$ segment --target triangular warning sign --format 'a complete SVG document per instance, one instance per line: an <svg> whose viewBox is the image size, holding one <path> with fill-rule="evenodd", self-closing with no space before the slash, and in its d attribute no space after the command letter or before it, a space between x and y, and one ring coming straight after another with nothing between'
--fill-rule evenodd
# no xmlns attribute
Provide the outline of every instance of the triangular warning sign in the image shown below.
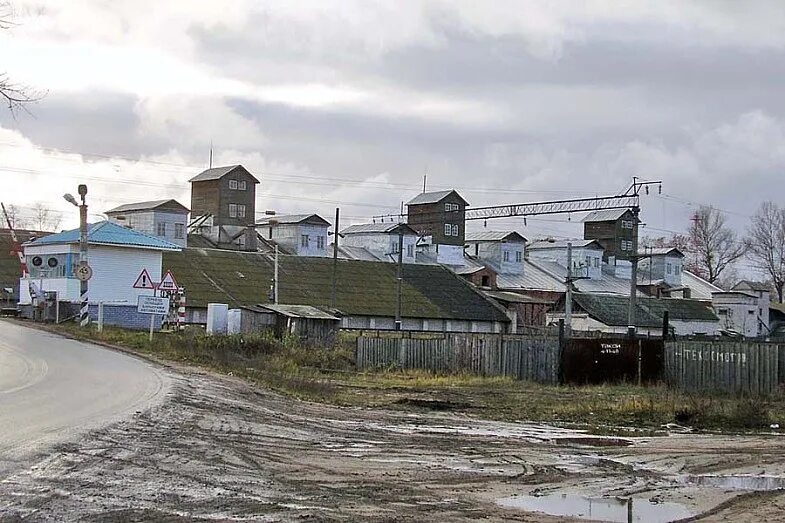
<svg viewBox="0 0 785 523"><path fill-rule="evenodd" d="M133 285L133 288L144 289L156 289L156 284L151 279L149 274L146 269L143 269Z"/></svg>
<svg viewBox="0 0 785 523"><path fill-rule="evenodd" d="M171 291L175 291L178 289L178 285L174 277L171 272L172 271L167 271L161 281L158 287L160 290Z"/></svg>

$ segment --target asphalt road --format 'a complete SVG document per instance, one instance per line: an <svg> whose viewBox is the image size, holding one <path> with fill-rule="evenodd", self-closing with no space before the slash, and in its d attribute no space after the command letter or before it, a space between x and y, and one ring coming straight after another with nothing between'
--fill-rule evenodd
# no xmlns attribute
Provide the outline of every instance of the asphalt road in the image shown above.
<svg viewBox="0 0 785 523"><path fill-rule="evenodd" d="M161 400L169 389L169 380L164 373L145 361L97 346L70 340L8 321L0 321L0 477L17 468L25 466L54 444L68 441L88 431L124 418Z"/></svg>

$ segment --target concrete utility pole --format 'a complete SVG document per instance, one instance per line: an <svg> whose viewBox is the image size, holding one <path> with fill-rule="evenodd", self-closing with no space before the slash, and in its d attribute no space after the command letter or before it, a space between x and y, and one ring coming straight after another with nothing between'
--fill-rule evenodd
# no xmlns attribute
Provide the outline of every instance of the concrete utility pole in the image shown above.
<svg viewBox="0 0 785 523"><path fill-rule="evenodd" d="M333 255L332 278L331 301L330 300L331 308L335 309L337 301L337 272L338 250L339 227L340 209L336 207L335 214L335 219L333 237Z"/></svg>
<svg viewBox="0 0 785 523"><path fill-rule="evenodd" d="M638 263L639 259L638 252L638 240L639 218L640 209L637 205L631 208L633 216L633 231L631 263L630 294L628 316L628 332L630 337L634 337L636 333L636 314L637 292L637 283Z"/></svg>
<svg viewBox="0 0 785 523"><path fill-rule="evenodd" d="M403 248L404 242L403 229L402 224L398 223L398 251L397 274L397 294L396 307L395 330L402 330L402 292L403 270Z"/></svg>
<svg viewBox="0 0 785 523"><path fill-rule="evenodd" d="M566 284L564 328L566 337L570 337L571 333L572 307L572 283L573 279L572 262L572 242L567 242L567 273Z"/></svg>
<svg viewBox="0 0 785 523"><path fill-rule="evenodd" d="M274 281L273 288L274 300L274 304L278 304L279 302L278 281L279 283L279 248L276 243L274 253Z"/></svg>

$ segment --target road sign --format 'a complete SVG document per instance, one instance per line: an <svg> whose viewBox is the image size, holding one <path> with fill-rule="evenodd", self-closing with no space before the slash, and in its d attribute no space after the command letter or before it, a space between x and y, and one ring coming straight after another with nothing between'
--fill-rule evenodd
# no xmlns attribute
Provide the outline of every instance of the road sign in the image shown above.
<svg viewBox="0 0 785 523"><path fill-rule="evenodd" d="M147 314L164 315L168 314L170 302L167 298L145 295L138 295L137 311L140 313Z"/></svg>
<svg viewBox="0 0 785 523"><path fill-rule="evenodd" d="M158 286L158 290L171 291L178 291L178 285L171 271L167 271Z"/></svg>
<svg viewBox="0 0 785 523"><path fill-rule="evenodd" d="M133 288L144 289L156 289L156 283L152 281L146 269L143 269L133 285Z"/></svg>
<svg viewBox="0 0 785 523"><path fill-rule="evenodd" d="M89 281L93 275L93 271L87 262L80 262L75 271L75 277L81 281Z"/></svg>

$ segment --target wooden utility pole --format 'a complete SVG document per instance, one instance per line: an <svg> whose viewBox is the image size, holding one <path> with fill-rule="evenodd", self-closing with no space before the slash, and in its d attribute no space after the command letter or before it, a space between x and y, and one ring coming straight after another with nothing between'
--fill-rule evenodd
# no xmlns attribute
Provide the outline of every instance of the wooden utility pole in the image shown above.
<svg viewBox="0 0 785 523"><path fill-rule="evenodd" d="M402 292L403 270L403 244L404 246L403 228L401 222L398 225L398 251L397 274L397 294L396 307L395 330L402 330Z"/></svg>
<svg viewBox="0 0 785 523"><path fill-rule="evenodd" d="M339 228L340 208L335 208L335 218L333 236L333 254L332 277L331 299L330 302L331 308L335 309L337 301L337 270L338 252Z"/></svg>

